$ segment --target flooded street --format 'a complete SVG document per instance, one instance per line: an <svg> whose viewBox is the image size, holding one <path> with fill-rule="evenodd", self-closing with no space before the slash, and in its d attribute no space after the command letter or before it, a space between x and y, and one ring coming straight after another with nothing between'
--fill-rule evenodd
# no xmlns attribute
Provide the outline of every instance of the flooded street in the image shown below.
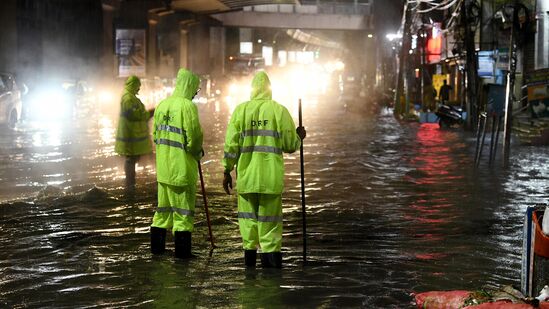
<svg viewBox="0 0 549 309"><path fill-rule="evenodd" d="M210 256L208 233L202 200L199 196L192 250L198 257L189 261L176 261L173 257L173 241L168 237L168 253L158 257L150 255L149 230L156 202L156 175L153 155L140 159L137 171L137 188L135 194L127 194L124 188L123 159L114 154L115 117L99 114L78 118L71 122L22 123L15 132L1 131L0 136L0 265L0 307L4 308L199 307L328 308L341 307L384 308L408 308L413 306L412 293L432 290L477 289L485 285L519 285L523 214L526 207L547 202L548 148L513 146L509 171L489 166L484 158L479 168L474 169L475 136L458 129L440 130L437 125L397 122L389 110L375 116L346 113L337 108L318 108L305 103L304 122L308 132L305 142L308 249L309 264L302 264L299 153L286 155L286 191L283 197L284 213L283 270L245 270L236 214L236 196L223 193L221 157L228 114L203 106L199 108L205 134L203 167L216 248ZM291 110L297 122L297 109Z"/></svg>

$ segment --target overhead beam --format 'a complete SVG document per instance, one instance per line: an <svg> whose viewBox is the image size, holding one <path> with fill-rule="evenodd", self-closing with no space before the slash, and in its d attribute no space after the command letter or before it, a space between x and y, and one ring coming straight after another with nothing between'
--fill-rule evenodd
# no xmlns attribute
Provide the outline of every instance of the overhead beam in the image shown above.
<svg viewBox="0 0 549 309"><path fill-rule="evenodd" d="M221 21L224 26L273 28L292 29L347 30L372 30L373 24L370 15L354 15L332 14L302 14L296 13L292 14L280 13L270 13L250 11L235 11L231 12L221 13L211 15L212 17Z"/></svg>
<svg viewBox="0 0 549 309"><path fill-rule="evenodd" d="M216 0L172 0L171 5L172 10L183 10L192 12L196 13L211 12L216 12L229 10L229 8L221 2Z"/></svg>

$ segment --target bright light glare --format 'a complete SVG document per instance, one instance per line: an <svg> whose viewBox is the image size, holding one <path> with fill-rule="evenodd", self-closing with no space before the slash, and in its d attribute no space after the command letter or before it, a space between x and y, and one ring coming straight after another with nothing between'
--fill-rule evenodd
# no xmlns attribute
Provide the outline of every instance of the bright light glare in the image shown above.
<svg viewBox="0 0 549 309"><path fill-rule="evenodd" d="M99 101L102 103L107 103L111 102L114 98L113 94L107 91L101 91L99 94Z"/></svg>
<svg viewBox="0 0 549 309"><path fill-rule="evenodd" d="M35 132L32 136L32 142L33 146L37 147L48 146L57 146L61 145L62 128L60 122L47 122L39 124L40 130ZM44 158L36 158L39 160Z"/></svg>
<svg viewBox="0 0 549 309"><path fill-rule="evenodd" d="M232 112L237 105L242 102L249 100L251 92L251 80L243 79L245 80L233 81L229 86L228 91L228 95L224 96L224 100L230 112Z"/></svg>
<svg viewBox="0 0 549 309"><path fill-rule="evenodd" d="M332 73L335 71L341 71L344 69L345 65L344 63L338 60L337 61L333 61L325 63L324 66L324 71L326 71L328 73Z"/></svg>
<svg viewBox="0 0 549 309"><path fill-rule="evenodd" d="M304 64L291 64L268 73L271 83L271 87L273 99L287 107L291 111L297 110L297 103L300 98L307 101L310 108L316 106L317 98L328 93L333 74L338 74L334 72L344 69L344 63L336 59L328 63L320 64L316 63ZM224 92L224 103L231 113L237 105L250 99L251 90L251 79L244 78L239 80L234 80L228 85L227 92ZM308 61L309 54L314 55L313 53L301 53L301 60ZM297 57L297 52L293 54ZM286 54L290 55L291 51Z"/></svg>
<svg viewBox="0 0 549 309"><path fill-rule="evenodd" d="M243 54L252 54L253 52L253 43L251 42L240 42L240 53Z"/></svg>
<svg viewBox="0 0 549 309"><path fill-rule="evenodd" d="M192 101L195 103L204 104L208 103L208 101L206 97L195 97Z"/></svg>
<svg viewBox="0 0 549 309"><path fill-rule="evenodd" d="M169 86L165 86L167 87L164 87L165 94L164 97L166 97L171 96L174 90L174 87Z"/></svg>
<svg viewBox="0 0 549 309"><path fill-rule="evenodd" d="M70 105L73 102L69 102L65 93L61 90L54 89L52 90L48 90L41 94L37 96L37 101L33 103L33 107L31 111L39 118L47 120L50 119L55 119L62 118L68 116L71 110Z"/></svg>
<svg viewBox="0 0 549 309"><path fill-rule="evenodd" d="M238 87L239 89L238 85L233 83L229 87L229 93L233 95L237 93L238 91Z"/></svg>
<svg viewBox="0 0 549 309"><path fill-rule="evenodd" d="M263 46L262 49L262 55L265 60L265 65L267 66L271 66L273 63L273 48L269 46Z"/></svg>
<svg viewBox="0 0 549 309"><path fill-rule="evenodd" d="M310 51L298 51L296 54L296 62L302 64L310 64L314 62L314 52Z"/></svg>
<svg viewBox="0 0 549 309"><path fill-rule="evenodd" d="M113 127L113 121L110 117L104 116L99 119L99 134L103 143L106 144L110 144L114 143L114 133L115 131Z"/></svg>
<svg viewBox="0 0 549 309"><path fill-rule="evenodd" d="M278 52L279 66L283 67L284 66L287 64L287 51L283 50L279 50Z"/></svg>
<svg viewBox="0 0 549 309"><path fill-rule="evenodd" d="M400 39L402 38L402 34L398 33L390 33L386 35L386 38L390 41L392 41L396 39Z"/></svg>
<svg viewBox="0 0 549 309"><path fill-rule="evenodd" d="M299 98L310 101L319 96L327 93L329 86L331 74L326 68L326 65L322 66L317 64L311 64L309 65L301 65L272 76L271 81L272 85L273 99L284 105L290 110L295 110Z"/></svg>

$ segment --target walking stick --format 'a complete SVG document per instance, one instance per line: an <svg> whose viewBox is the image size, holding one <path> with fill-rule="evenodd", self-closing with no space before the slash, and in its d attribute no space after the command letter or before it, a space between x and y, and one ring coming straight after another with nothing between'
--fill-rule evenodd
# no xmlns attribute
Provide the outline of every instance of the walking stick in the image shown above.
<svg viewBox="0 0 549 309"><path fill-rule="evenodd" d="M306 254L306 223L305 192L304 169L304 161L303 140L300 147L300 162L301 184L301 198L302 210L303 232L303 261L305 264L307 259ZM299 116L299 127L303 127L302 120L302 103L300 98L299 100L298 108Z"/></svg>
<svg viewBox="0 0 549 309"><path fill-rule="evenodd" d="M200 161L198 161L199 177L200 175L201 188L203 197L204 205L207 221L211 246L211 249L215 248L212 232L209 214L208 206L204 183L202 170Z"/></svg>

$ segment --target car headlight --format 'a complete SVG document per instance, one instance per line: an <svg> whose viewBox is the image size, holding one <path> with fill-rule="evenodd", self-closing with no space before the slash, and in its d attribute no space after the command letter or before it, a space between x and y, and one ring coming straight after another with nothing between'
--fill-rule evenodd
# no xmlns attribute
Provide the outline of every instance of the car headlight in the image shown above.
<svg viewBox="0 0 549 309"><path fill-rule="evenodd" d="M44 95L44 99L49 105L57 107L62 106L65 104L67 99L65 93L64 95L61 91L57 91L53 90L54 91L47 91Z"/></svg>
<svg viewBox="0 0 549 309"><path fill-rule="evenodd" d="M67 96L63 91L59 90L45 90L45 91L36 95L31 103L31 107L30 112L35 117L46 120L51 119L55 119L68 116L71 110Z"/></svg>

